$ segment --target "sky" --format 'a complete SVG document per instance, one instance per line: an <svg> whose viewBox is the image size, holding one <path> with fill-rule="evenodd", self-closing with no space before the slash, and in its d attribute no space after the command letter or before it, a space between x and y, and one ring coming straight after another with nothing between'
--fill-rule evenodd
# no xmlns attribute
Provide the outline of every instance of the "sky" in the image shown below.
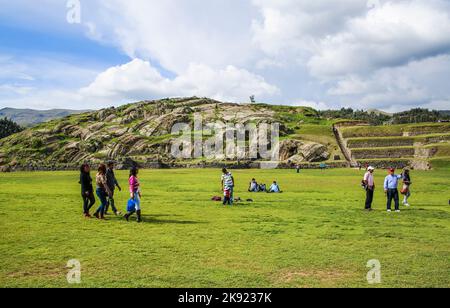
<svg viewBox="0 0 450 308"><path fill-rule="evenodd" d="M416 107L450 110L450 0L207 0L0 0L0 107L44 109L58 108L79 109L98 109L143 100L191 96L205 97L231 102L248 103L252 94L258 102L328 109L351 107L355 109L379 109L394 113Z"/></svg>

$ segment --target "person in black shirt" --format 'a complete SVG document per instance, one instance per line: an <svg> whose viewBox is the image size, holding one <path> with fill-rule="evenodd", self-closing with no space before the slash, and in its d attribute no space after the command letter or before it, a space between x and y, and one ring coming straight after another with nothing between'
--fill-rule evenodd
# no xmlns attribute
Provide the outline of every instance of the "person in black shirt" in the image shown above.
<svg viewBox="0 0 450 308"><path fill-rule="evenodd" d="M121 214L117 209L115 205L114 194L116 186L121 192L121 188L115 176L114 169L115 165L114 162L110 161L107 166L108 168L106 172L107 185L111 192L111 194L108 199L108 203L105 209L105 214L106 216L109 209L109 205L111 208L116 216Z"/></svg>
<svg viewBox="0 0 450 308"><path fill-rule="evenodd" d="M90 175L90 166L87 164L83 164L80 168L80 174L81 194L83 202L83 207L84 215L86 218L90 218L91 216L89 213L90 210L95 203L96 202L93 190L92 179Z"/></svg>
<svg viewBox="0 0 450 308"><path fill-rule="evenodd" d="M401 193L404 195L403 205L409 207L410 205L408 200L411 195L411 191L410 187L412 183L410 174L410 170L407 168L405 168L402 174L403 186Z"/></svg>

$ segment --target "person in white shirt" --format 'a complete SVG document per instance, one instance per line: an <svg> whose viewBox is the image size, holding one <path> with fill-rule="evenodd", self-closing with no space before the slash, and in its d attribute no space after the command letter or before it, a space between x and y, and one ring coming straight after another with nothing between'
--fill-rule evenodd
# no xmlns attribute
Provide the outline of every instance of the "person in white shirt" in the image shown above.
<svg viewBox="0 0 450 308"><path fill-rule="evenodd" d="M275 180L269 189L269 191L267 192L272 193L281 193L281 190L277 182Z"/></svg>
<svg viewBox="0 0 450 308"><path fill-rule="evenodd" d="M234 202L234 193L235 181L233 176L231 172L227 172L229 171L225 168L223 168L222 171L222 177L221 184L224 191L229 191L231 204L230 205Z"/></svg>
<svg viewBox="0 0 450 308"><path fill-rule="evenodd" d="M249 190L247 191L252 192L258 192L259 188L259 186L256 180L257 179L252 179L252 180L249 185Z"/></svg>
<svg viewBox="0 0 450 308"><path fill-rule="evenodd" d="M372 205L374 196L375 186L374 177L373 172L374 174L375 168L371 166L367 168L367 172L365 173L363 181L365 186L366 191L366 195L365 210L370 211L372 211Z"/></svg>

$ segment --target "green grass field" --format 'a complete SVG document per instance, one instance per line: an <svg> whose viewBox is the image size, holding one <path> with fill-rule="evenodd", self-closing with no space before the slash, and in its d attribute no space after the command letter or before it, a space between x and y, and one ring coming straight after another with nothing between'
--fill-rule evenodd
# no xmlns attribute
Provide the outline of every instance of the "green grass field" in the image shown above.
<svg viewBox="0 0 450 308"><path fill-rule="evenodd" d="M0 255L0 287L73 287L66 282L67 260L78 259L82 265L82 283L79 287L372 287L366 281L367 261L378 258L382 266L382 283L377 287L450 287L450 182L448 165L442 164L445 168L436 171L412 173L414 183L410 209L405 209L399 214L385 212L385 202L381 187L385 172L379 169L376 174L378 187L374 206L376 211L369 213L363 211L364 192L359 185L362 175L361 171L340 169L323 171L316 170L304 171L299 175L289 170L251 170L233 171L238 185L236 195L244 199L252 198L255 202L244 202L234 208L223 208L220 204L208 200L214 195L220 195L220 172L216 170L151 170L142 172L143 203L144 223L127 222L111 216L107 221L87 220L83 218L77 172L29 173L0 174L0 224L1 228ZM277 195L246 193L247 184L252 177L268 184L275 179L279 181L285 193ZM117 203L124 209L128 192L117 194ZM127 173L118 172L121 181L125 186Z"/></svg>

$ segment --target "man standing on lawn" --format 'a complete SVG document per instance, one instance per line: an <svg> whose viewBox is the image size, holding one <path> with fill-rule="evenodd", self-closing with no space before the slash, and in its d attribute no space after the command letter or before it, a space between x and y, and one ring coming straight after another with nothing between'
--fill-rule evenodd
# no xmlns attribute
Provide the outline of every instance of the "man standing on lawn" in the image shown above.
<svg viewBox="0 0 450 308"><path fill-rule="evenodd" d="M121 192L121 188L115 176L114 170L115 164L113 161L109 161L107 165L108 168L106 173L107 185L111 192L111 195L109 196L107 208L106 206L105 211L105 215L107 214L109 207L110 206L116 216L121 214L117 209L115 205L114 194L116 186Z"/></svg>
<svg viewBox="0 0 450 308"><path fill-rule="evenodd" d="M231 173L225 168L223 168L222 171L222 178L221 182L222 184L222 188L224 191L226 190L230 192L230 203L232 204L234 200L234 187L235 185L234 178Z"/></svg>
<svg viewBox="0 0 450 308"><path fill-rule="evenodd" d="M367 168L367 172L365 173L363 181L366 189L366 195L365 210L368 211L372 211L372 205L374 196L375 186L374 177L373 172L374 174L375 168L371 166Z"/></svg>
<svg viewBox="0 0 450 308"><path fill-rule="evenodd" d="M387 197L387 212L391 212L392 199L395 203L395 210L398 214L400 211L400 205L399 198L398 183L401 178L401 175L397 175L395 174L395 170L396 169L393 168L389 169L389 175L385 178L384 187L385 193Z"/></svg>

